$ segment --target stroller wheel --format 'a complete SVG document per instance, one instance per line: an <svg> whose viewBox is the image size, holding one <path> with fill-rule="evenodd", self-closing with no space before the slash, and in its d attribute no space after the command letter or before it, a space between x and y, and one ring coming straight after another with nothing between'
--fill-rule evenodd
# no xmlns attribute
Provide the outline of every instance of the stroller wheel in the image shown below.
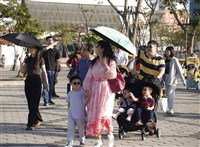
<svg viewBox="0 0 200 147"><path fill-rule="evenodd" d="M156 133L158 139L161 135L161 133L159 129L158 130L157 128Z"/></svg>

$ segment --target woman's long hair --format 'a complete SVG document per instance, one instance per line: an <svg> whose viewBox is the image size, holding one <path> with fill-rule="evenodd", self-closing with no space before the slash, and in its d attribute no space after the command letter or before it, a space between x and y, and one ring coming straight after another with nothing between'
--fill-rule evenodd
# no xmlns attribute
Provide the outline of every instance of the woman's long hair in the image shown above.
<svg viewBox="0 0 200 147"><path fill-rule="evenodd" d="M103 57L106 57L110 60L111 59L116 61L116 57L112 49L110 44L107 42L103 40L101 40L97 42L97 46L99 46L104 49L103 52ZM93 66L99 57L97 56L93 61L92 59L91 66Z"/></svg>

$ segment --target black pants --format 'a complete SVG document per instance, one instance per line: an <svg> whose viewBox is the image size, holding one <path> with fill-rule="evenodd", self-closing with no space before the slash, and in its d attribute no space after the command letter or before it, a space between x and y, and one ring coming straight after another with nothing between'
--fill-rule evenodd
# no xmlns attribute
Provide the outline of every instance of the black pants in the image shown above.
<svg viewBox="0 0 200 147"><path fill-rule="evenodd" d="M37 120L39 121L43 121L39 111L39 105L41 93L41 79L39 75L30 75L32 76L27 76L26 80L25 81L25 94L27 99L29 112L28 117L28 122L27 126L29 127L33 127Z"/></svg>

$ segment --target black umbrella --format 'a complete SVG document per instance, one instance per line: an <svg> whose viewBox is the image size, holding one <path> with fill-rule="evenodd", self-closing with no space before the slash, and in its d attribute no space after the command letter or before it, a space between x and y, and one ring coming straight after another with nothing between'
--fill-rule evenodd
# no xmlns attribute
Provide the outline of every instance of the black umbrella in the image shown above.
<svg viewBox="0 0 200 147"><path fill-rule="evenodd" d="M8 41L13 43L17 45L29 48L33 46L35 46L40 49L42 48L42 45L39 40L35 37L29 34L25 33L11 33L0 37L1 38Z"/></svg>
<svg viewBox="0 0 200 147"><path fill-rule="evenodd" d="M10 42L14 43L15 44L19 44L19 40L16 39L16 37L20 34L18 33L10 33L5 35L4 35L0 37L1 38Z"/></svg>
<svg viewBox="0 0 200 147"><path fill-rule="evenodd" d="M42 49L43 48L41 43L40 42L36 37L31 35L27 33L21 33L15 38L20 41L21 46L30 47L35 46L40 49Z"/></svg>

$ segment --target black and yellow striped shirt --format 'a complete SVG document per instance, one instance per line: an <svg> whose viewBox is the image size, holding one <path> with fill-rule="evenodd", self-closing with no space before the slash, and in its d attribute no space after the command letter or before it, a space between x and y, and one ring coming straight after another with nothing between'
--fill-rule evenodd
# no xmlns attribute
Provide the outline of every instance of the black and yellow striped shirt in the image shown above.
<svg viewBox="0 0 200 147"><path fill-rule="evenodd" d="M157 76L159 73L161 68L165 68L165 61L163 57L157 54L152 58L148 57L146 53L144 51L138 50L138 55L140 66L139 80L140 78L141 80L144 76L151 75Z"/></svg>

